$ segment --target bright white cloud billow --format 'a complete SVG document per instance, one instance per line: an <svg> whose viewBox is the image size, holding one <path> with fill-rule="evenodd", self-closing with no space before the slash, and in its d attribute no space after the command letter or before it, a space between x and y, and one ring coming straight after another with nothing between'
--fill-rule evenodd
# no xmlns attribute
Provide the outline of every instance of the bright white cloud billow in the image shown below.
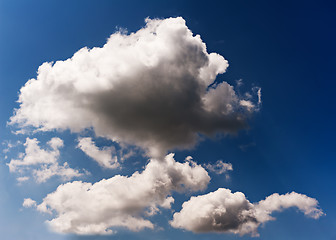
<svg viewBox="0 0 336 240"><path fill-rule="evenodd" d="M36 201L35 201L30 198L25 198L23 202L22 206L27 208L30 207L35 207L36 205Z"/></svg>
<svg viewBox="0 0 336 240"><path fill-rule="evenodd" d="M113 148L111 147L106 147L102 149L98 148L90 137L85 137L87 138L80 138L78 143L78 147L86 154L97 162L101 167L113 169L118 167L119 166L118 159L116 155L112 156L115 152Z"/></svg>
<svg viewBox="0 0 336 240"><path fill-rule="evenodd" d="M153 228L154 226L152 222L146 218L157 213L161 207L169 209L174 200L171 195L172 191L184 192L199 191L206 188L210 180L207 172L204 168L190 160L183 163L176 162L173 157L173 154L169 154L163 160L159 161L152 159L147 165L143 172L135 172L131 177L117 175L109 179L104 179L94 184L77 181L64 184L59 186L55 192L51 193L44 198L42 203L37 206L38 211L55 213L56 217L47 223L54 231L64 233L89 234L105 234L112 233L111 228L122 226L134 231L140 230L144 228Z"/></svg>
<svg viewBox="0 0 336 240"><path fill-rule="evenodd" d="M323 211L319 209L317 200L304 195L293 192L282 195L276 193L257 203L252 204L248 201L243 193L239 192L232 193L229 189L220 188L217 191L204 195L193 197L182 205L182 210L174 214L173 219L170 223L173 227L185 229L194 232L228 232L241 235L250 234L253 236L258 236L257 230L260 225L274 219L271 215L274 211L280 211L287 208L296 207L307 216L316 219L323 215Z"/></svg>
<svg viewBox="0 0 336 240"><path fill-rule="evenodd" d="M97 136L105 137L118 142L136 145L146 150L151 156L160 157L169 149L191 147L197 142L198 134L212 135L218 132L233 132L245 126L245 119L255 108L255 104L250 100L241 99L227 82L212 84L217 76L226 70L228 63L221 55L207 52L205 44L198 35L194 36L182 17L163 19L147 19L145 27L134 33L128 34L119 32L112 34L104 46L90 49L84 48L75 53L73 57L66 60L43 64L39 67L37 78L29 80L20 90L19 100L20 106L10 120L10 124L16 124L20 127L32 126L43 131L69 129L75 133L91 127Z"/></svg>
<svg viewBox="0 0 336 240"><path fill-rule="evenodd" d="M82 175L79 171L74 169L70 168L67 162L60 166L58 161L60 154L59 148L63 147L63 142L60 138L54 137L47 143L50 149L42 149L39 145L39 141L35 138L31 139L27 138L24 144L25 148L25 152L20 154L19 155L18 159L13 159L7 164L9 168L10 172L15 172L23 174L27 172L27 171L31 171L36 181L40 183L45 181L54 176L59 176L65 180L69 180L74 177L78 177ZM27 176L21 176L16 179L20 182L26 181L30 178Z"/></svg>

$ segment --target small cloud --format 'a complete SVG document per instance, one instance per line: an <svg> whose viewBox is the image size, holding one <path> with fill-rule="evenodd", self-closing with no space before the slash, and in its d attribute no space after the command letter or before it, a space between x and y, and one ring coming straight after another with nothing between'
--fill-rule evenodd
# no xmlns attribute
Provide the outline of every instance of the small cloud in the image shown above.
<svg viewBox="0 0 336 240"><path fill-rule="evenodd" d="M35 207L37 206L36 201L31 199L32 198L25 198L23 202L22 206L26 208Z"/></svg>
<svg viewBox="0 0 336 240"><path fill-rule="evenodd" d="M270 215L274 212L294 207L299 209L308 217L316 219L324 215L323 211L319 209L317 200L308 196L294 192L281 195L276 193L257 203L250 203L242 192L238 192L232 193L230 189L219 188L217 191L195 197L191 197L190 200L183 203L181 211L174 214L173 219L170 223L172 227L188 230L197 233L206 233L210 232L225 233L232 233L242 235L249 234L253 236L259 236L257 231L259 226L275 218Z"/></svg>
<svg viewBox="0 0 336 240"><path fill-rule="evenodd" d="M239 104L241 104L239 105L247 109L247 111L251 112L254 111L255 106L252 101L246 100L240 100Z"/></svg>
<svg viewBox="0 0 336 240"><path fill-rule="evenodd" d="M244 85L244 83L242 79L238 79L240 80L236 80L236 86L238 87L242 87L240 86Z"/></svg>
<svg viewBox="0 0 336 240"><path fill-rule="evenodd" d="M7 165L11 173L17 172L21 173L31 171L34 177L38 183L44 182L50 178L54 176L59 176L65 180L69 180L74 177L78 177L84 175L77 170L70 168L66 161L63 165L59 165L60 148L64 146L63 140L54 136L47 144L49 147L49 149L42 149L39 145L39 141L35 138L31 139L27 138L24 144L25 148L25 152L18 153L18 159L12 159ZM28 177L19 177L16 179L20 182L28 180Z"/></svg>
<svg viewBox="0 0 336 240"><path fill-rule="evenodd" d="M78 143L77 147L81 149L84 153L96 161L101 167L105 168L114 169L120 166L118 162L118 158L115 154L116 150L112 147L105 147L102 149L98 148L90 137L85 137L87 138L82 138L78 139Z"/></svg>
<svg viewBox="0 0 336 240"><path fill-rule="evenodd" d="M230 163L226 163L221 160L218 160L216 163L212 164L209 163L204 165L208 170L217 174L221 174L226 173L233 170L232 164Z"/></svg>
<svg viewBox="0 0 336 240"><path fill-rule="evenodd" d="M245 151L249 148L256 146L256 143L255 142L251 142L251 143L240 145L239 148L243 151Z"/></svg>
<svg viewBox="0 0 336 240"><path fill-rule="evenodd" d="M258 98L258 104L260 105L262 103L261 96L261 88L258 88L257 92Z"/></svg>
<svg viewBox="0 0 336 240"><path fill-rule="evenodd" d="M9 151L13 148L17 147L17 146L22 144L20 140L19 142L19 140L14 143L11 141L6 140L2 142L2 146L3 145L6 147L3 149L3 153L9 153Z"/></svg>
<svg viewBox="0 0 336 240"><path fill-rule="evenodd" d="M25 181L28 181L30 178L28 176L24 176L22 177L18 177L17 180L20 184L21 183Z"/></svg>

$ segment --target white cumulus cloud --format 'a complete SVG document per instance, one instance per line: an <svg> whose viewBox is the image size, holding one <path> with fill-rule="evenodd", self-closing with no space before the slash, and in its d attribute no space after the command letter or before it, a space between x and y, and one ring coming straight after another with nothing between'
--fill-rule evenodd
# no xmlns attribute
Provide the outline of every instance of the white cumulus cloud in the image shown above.
<svg viewBox="0 0 336 240"><path fill-rule="evenodd" d="M78 144L78 148L79 148L87 155L96 161L101 167L113 169L119 167L118 159L113 148L111 147L106 147L102 149L98 148L90 137L85 137L87 138L80 138Z"/></svg>
<svg viewBox="0 0 336 240"><path fill-rule="evenodd" d="M148 218L160 211L159 207L169 209L174 200L171 195L172 191L176 191L180 192L187 191L199 191L206 188L210 180L207 172L204 168L190 160L183 163L176 162L173 158L174 154L170 154L160 161L153 159L148 163L142 172L136 172L129 177L118 175L108 179L104 179L94 184L78 181L70 182L59 186L56 191L49 194L44 198L42 203L37 206L38 211L53 213L56 215L52 220L48 221L49 226L56 232L82 234L107 234L112 233L114 227L125 227L133 231L140 230L144 228L154 228L153 224Z"/></svg>
<svg viewBox="0 0 336 240"><path fill-rule="evenodd" d="M317 200L304 195L293 192L282 195L276 193L257 203L250 203L242 192L237 192L233 193L228 189L221 188L216 191L205 195L193 197L182 205L182 210L173 215L173 220L169 223L174 227L184 229L194 232L228 232L241 235L250 234L253 236L258 236L257 230L260 225L274 219L271 215L274 211L281 211L287 208L296 207L307 216L316 219L325 214L319 209Z"/></svg>
<svg viewBox="0 0 336 240"><path fill-rule="evenodd" d="M22 206L27 208L31 207L35 207L36 205L36 201L35 201L30 198L25 198L22 205L24 205Z"/></svg>
<svg viewBox="0 0 336 240"><path fill-rule="evenodd" d="M71 129L75 133L91 127L97 136L108 138L117 142L139 146L146 150L151 156L160 157L169 149L192 147L197 142L199 134L210 136L218 132L233 132L245 126L245 119L253 110L254 102L241 100L231 85L226 82L213 84L218 74L224 73L229 64L220 54L207 52L206 46L199 35L195 35L187 28L184 18L179 17L163 19L146 19L146 26L135 33L128 34L120 32L112 34L103 47L82 48L67 60L41 64L36 79L31 79L20 89L19 100L20 105L9 122L22 128L32 126L42 131Z"/></svg>
<svg viewBox="0 0 336 240"><path fill-rule="evenodd" d="M59 176L65 180L69 180L74 177L78 177L82 175L79 171L74 169L70 168L66 161L62 166L58 162L60 154L59 148L63 147L63 140L57 137L53 137L47 144L49 145L49 149L42 149L39 145L39 141L35 138L31 139L26 137L26 142L24 143L25 149L25 153L20 153L18 159L13 159L7 164L9 168L10 172L15 172L23 174L27 172L27 171L31 171L36 181L40 183L45 181L54 176ZM26 181L30 178L27 176L21 176L16 179L20 182Z"/></svg>

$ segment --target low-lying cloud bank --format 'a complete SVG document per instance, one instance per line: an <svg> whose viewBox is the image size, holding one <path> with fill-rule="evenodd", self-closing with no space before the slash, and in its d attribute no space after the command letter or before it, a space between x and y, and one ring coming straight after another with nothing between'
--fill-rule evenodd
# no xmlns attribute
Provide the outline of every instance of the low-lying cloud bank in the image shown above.
<svg viewBox="0 0 336 240"><path fill-rule="evenodd" d="M210 136L218 132L231 133L245 126L245 120L248 115L257 110L260 99L260 89L258 93L259 99L254 101L249 97L238 96L233 87L226 82L214 83L217 75L225 72L229 63L218 53L208 53L205 44L198 35L194 36L187 26L183 17L162 19L146 19L146 26L135 33L128 34L121 32L113 33L103 47L82 48L67 60L41 64L36 79L31 79L21 88L18 101L20 105L8 123L22 128L33 127L43 131L69 129L74 132L79 132L87 128L92 128L96 135L120 142L142 147L153 157L163 157L168 149L192 147L197 141L199 134Z"/></svg>
<svg viewBox="0 0 336 240"><path fill-rule="evenodd" d="M318 201L305 195L293 192L282 195L276 193L257 203L250 203L242 192L237 192L233 193L228 189L221 188L216 191L208 194L195 197L191 197L189 201L183 203L181 211L174 214L173 219L170 223L173 227L188 230L196 233L207 232L226 232L243 235L250 234L253 236L259 236L257 230L260 225L274 219L271 215L274 211L281 211L287 208L296 207L308 217L316 219L325 214L318 207Z"/></svg>
<svg viewBox="0 0 336 240"><path fill-rule="evenodd" d="M48 222L52 230L62 233L89 234L107 234L112 233L111 227L124 227L134 231L140 230L144 228L154 228L154 224L147 218L151 216L157 214L161 208L169 209L174 201L174 199L171 195L172 191L185 192L193 192L203 190L206 188L210 180L207 172L204 168L190 160L183 163L176 162L173 158L174 154L170 154L160 161L153 159L149 162L143 172L135 172L131 177L117 175L109 179L104 179L94 184L78 181L70 182L59 186L56 191L47 195L41 204L37 205L37 209L42 212L56 213L56 217ZM24 206L29 207L36 206L36 202L30 199L24 201Z"/></svg>

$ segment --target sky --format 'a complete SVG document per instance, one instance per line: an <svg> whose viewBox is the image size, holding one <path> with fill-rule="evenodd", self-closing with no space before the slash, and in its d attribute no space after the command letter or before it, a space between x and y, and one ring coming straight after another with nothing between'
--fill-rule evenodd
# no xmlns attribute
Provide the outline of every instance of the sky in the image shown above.
<svg viewBox="0 0 336 240"><path fill-rule="evenodd" d="M53 240L192 239L212 240L221 239L336 239L335 144L335 93L336 34L334 30L336 4L331 1L109 1L70 0L47 1L0 1L0 239L9 240L49 239Z"/></svg>

